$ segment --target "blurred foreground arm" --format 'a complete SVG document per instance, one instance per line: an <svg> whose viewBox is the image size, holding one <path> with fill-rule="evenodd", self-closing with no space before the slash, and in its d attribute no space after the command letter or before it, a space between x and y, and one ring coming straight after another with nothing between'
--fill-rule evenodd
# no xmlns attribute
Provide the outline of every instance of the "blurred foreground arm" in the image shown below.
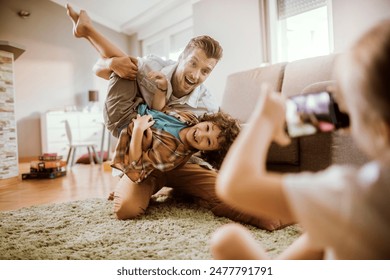
<svg viewBox="0 0 390 280"><path fill-rule="evenodd" d="M293 220L292 214L287 204L286 198L282 186L282 175L270 173L266 170L266 158L269 147L272 141L282 145L288 144L290 140L284 131L285 113L284 100L279 94L272 92L269 87L264 85L261 89L259 100L249 120L248 124L241 132L229 151L221 167L217 180L217 193L221 199L235 207L252 215L265 216L291 221Z"/></svg>

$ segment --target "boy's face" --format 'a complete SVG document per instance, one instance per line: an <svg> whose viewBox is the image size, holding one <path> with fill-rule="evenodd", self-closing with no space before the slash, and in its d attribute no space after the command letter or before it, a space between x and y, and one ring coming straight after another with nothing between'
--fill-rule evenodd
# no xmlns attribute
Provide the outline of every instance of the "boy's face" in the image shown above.
<svg viewBox="0 0 390 280"><path fill-rule="evenodd" d="M190 127L186 135L186 139L189 145L194 148L198 150L204 151L217 150L220 146L220 141L222 140L217 137L221 134L221 129L216 125L209 121L201 122L194 126Z"/></svg>
<svg viewBox="0 0 390 280"><path fill-rule="evenodd" d="M190 93L197 87L205 81L216 65L218 61L216 59L207 57L203 50L199 49L193 49L187 56L183 56L179 58L179 62L177 67L174 73L172 78L172 82L173 92L176 97L181 97Z"/></svg>

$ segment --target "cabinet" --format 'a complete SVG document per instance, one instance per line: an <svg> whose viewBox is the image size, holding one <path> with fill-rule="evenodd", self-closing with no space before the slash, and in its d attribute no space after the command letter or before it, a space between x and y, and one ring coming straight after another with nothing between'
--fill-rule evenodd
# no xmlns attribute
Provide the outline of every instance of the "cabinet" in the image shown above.
<svg viewBox="0 0 390 280"><path fill-rule="evenodd" d="M102 143L102 133L104 133L103 118L102 112L70 112L54 111L41 114L41 131L42 153L56 153L66 158L69 148L65 127L65 120L68 120L71 127L73 139L76 141L86 141L95 143L98 152L100 151ZM88 150L78 149L76 159L83 154L87 153Z"/></svg>

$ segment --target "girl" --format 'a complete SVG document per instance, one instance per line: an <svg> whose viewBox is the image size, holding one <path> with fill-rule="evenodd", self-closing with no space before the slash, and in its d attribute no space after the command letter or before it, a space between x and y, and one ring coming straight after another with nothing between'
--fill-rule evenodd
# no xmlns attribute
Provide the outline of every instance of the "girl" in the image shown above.
<svg viewBox="0 0 390 280"><path fill-rule="evenodd" d="M259 103L252 115L247 129L242 132L228 154L221 168L217 181L217 194L225 201L238 208L255 215L267 215L273 218L285 218L297 221L305 229L305 233L284 252L278 258L287 259L390 259L390 244L388 240L390 232L390 144L390 21L386 19L363 36L346 55L342 56L337 68L339 89L336 93L336 98L341 108L350 114L352 136L360 148L373 160L359 169L349 166L333 166L321 172L283 175L266 172L265 164L266 153L272 140L280 144L286 144L289 140L283 131L285 111L283 98L263 87ZM265 251L241 225L228 225L218 230L214 235L211 242L211 250L215 259L264 259L269 258Z"/></svg>

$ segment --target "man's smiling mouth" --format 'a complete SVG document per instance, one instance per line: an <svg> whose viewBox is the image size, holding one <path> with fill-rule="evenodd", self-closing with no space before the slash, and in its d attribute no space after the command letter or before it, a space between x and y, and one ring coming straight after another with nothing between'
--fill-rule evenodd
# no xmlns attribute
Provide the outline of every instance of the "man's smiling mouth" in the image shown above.
<svg viewBox="0 0 390 280"><path fill-rule="evenodd" d="M197 83L196 82L191 80L192 79L190 79L186 77L185 78L185 82L190 85L193 86Z"/></svg>

